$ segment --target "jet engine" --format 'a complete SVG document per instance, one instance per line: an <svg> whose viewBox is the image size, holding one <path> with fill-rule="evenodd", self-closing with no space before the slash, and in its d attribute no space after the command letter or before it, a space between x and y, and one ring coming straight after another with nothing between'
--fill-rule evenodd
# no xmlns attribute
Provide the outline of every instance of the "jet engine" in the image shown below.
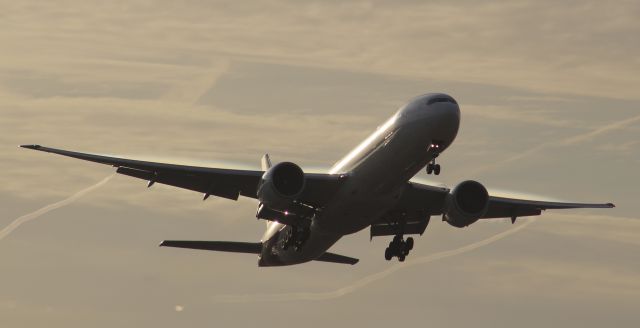
<svg viewBox="0 0 640 328"><path fill-rule="evenodd" d="M281 162L267 170L262 177L257 193L259 201L266 206L271 209L284 212L288 210L294 199L302 193L305 185L305 176L303 170L296 164L289 162Z"/></svg>
<svg viewBox="0 0 640 328"><path fill-rule="evenodd" d="M452 226L460 228L465 227L475 222L485 214L488 208L489 198L487 190L481 183L472 180L468 180L458 184L447 196L444 211L444 220L448 222Z"/></svg>

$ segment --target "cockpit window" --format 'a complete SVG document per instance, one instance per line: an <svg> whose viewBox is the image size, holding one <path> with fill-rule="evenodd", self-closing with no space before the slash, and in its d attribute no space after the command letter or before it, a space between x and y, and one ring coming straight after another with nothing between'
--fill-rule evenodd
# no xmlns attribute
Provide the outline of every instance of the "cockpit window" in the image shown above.
<svg viewBox="0 0 640 328"><path fill-rule="evenodd" d="M452 103L457 105L457 103L454 99L446 97L437 97L429 100L428 99L427 105L430 105L435 103L446 102Z"/></svg>

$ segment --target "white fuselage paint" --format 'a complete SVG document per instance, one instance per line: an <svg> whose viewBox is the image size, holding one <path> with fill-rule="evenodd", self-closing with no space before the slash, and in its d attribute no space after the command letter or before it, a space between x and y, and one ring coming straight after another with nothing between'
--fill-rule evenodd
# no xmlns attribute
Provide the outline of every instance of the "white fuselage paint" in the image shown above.
<svg viewBox="0 0 640 328"><path fill-rule="evenodd" d="M432 160L435 154L428 146L436 140L440 145L439 154L448 148L456 137L460 122L460 111L458 105L452 102L443 102L427 103L436 98L453 98L443 94L428 94L417 97L401 108L372 134L330 169L329 174L346 174L346 179L331 201L313 218L308 239L300 250L282 249L282 238L290 227L276 222L269 223L262 239L263 247L259 262L259 266L273 266L297 264L307 262L319 257L344 235L351 234L366 228L381 218L396 205L408 181L428 163Z"/></svg>

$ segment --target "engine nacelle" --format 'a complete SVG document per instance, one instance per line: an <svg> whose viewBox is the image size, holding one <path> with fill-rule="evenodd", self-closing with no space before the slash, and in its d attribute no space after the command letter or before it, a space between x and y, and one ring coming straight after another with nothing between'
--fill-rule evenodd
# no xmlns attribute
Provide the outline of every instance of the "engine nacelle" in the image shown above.
<svg viewBox="0 0 640 328"><path fill-rule="evenodd" d="M487 190L481 183L472 180L468 180L458 184L447 196L444 211L444 220L448 222L452 226L460 228L465 227L475 222L485 214L488 208L489 200L489 196Z"/></svg>
<svg viewBox="0 0 640 328"><path fill-rule="evenodd" d="M263 174L257 193L259 201L270 209L282 211L286 211L296 197L302 193L305 185L305 176L303 170L296 164L289 162L281 162L272 167Z"/></svg>

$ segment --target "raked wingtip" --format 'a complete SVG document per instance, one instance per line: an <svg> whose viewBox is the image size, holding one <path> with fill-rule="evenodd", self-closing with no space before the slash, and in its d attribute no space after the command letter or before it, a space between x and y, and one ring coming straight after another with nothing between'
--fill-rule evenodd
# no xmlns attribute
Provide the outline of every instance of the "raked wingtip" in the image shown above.
<svg viewBox="0 0 640 328"><path fill-rule="evenodd" d="M33 144L29 145L20 145L21 148L33 149L36 150L42 147L41 145Z"/></svg>

